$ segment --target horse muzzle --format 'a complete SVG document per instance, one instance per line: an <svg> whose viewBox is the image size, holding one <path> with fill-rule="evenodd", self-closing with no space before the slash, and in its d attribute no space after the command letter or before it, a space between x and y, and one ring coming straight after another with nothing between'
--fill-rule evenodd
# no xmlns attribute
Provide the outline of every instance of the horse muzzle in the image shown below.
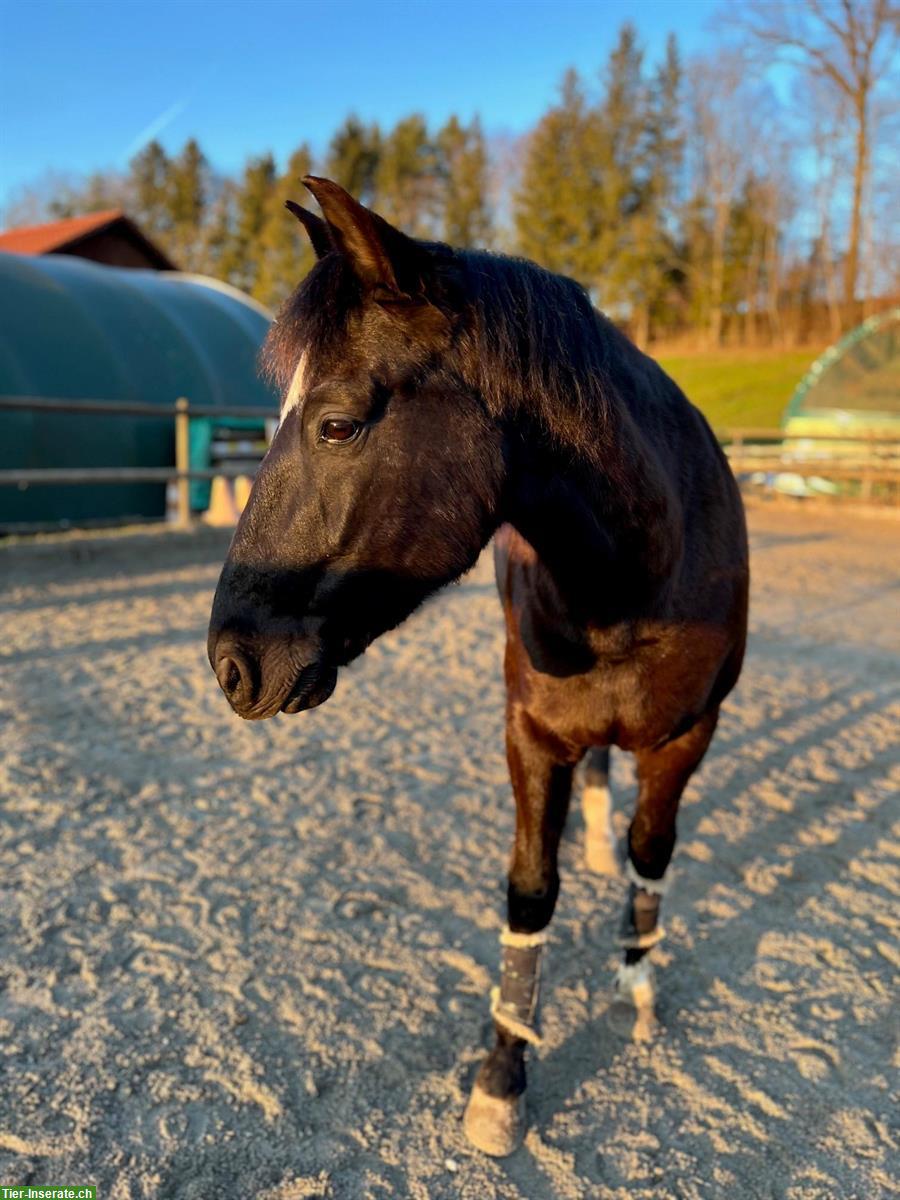
<svg viewBox="0 0 900 1200"><path fill-rule="evenodd" d="M225 629L210 632L208 643L209 660L219 685L235 713L247 720L263 720L282 712L295 713L316 707L330 697L336 686L338 669L323 658L317 637L307 635L280 635L268 637Z"/></svg>

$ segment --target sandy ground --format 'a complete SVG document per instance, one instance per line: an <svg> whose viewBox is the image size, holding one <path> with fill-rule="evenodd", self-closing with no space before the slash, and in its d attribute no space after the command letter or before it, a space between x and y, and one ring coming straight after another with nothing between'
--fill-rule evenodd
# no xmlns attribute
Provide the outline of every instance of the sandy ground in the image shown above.
<svg viewBox="0 0 900 1200"><path fill-rule="evenodd" d="M669 936L657 952L663 1035L648 1047L621 1040L605 1021L624 884L588 875L581 866L581 816L573 805L545 986L545 1044L531 1070L529 1136L513 1158L493 1162L466 1147L459 1124L465 1097L488 1034L487 991L495 970L513 813L502 750L501 621L488 560L347 671L333 700L315 713L249 726L231 715L205 663L205 619L226 540L218 534L60 539L0 549L3 678L0 714L0 933L2 937L0 1183L98 1183L101 1198L385 1198L700 1197L870 1200L898 1194L897 980L900 969L900 736L899 523L755 504L751 513L754 550L753 634L745 675L683 805L675 887L665 906ZM631 803L631 765L623 755L613 762L620 831Z"/></svg>

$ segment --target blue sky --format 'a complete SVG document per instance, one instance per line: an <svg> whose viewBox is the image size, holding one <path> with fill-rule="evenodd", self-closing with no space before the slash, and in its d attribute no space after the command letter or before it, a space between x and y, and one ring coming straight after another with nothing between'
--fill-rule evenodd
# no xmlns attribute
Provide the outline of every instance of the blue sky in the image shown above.
<svg viewBox="0 0 900 1200"><path fill-rule="evenodd" d="M304 139L318 151L349 110L388 125L415 109L438 122L454 111L465 118L479 112L488 131L519 132L530 126L552 99L563 70L571 64L590 74L603 62L624 20L633 21L652 58L661 52L668 31L675 30L686 55L703 49L710 41L706 29L719 0L369 0L0 0L0 208L19 187L49 171L80 173L123 166L154 131L170 150L196 135L216 169L233 172L249 154L271 149L281 161Z"/></svg>

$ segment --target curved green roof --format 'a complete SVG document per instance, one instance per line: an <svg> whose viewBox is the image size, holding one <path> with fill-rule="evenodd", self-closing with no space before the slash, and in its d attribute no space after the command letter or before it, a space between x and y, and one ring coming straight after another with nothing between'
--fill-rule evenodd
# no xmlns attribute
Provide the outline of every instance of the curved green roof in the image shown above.
<svg viewBox="0 0 900 1200"><path fill-rule="evenodd" d="M811 428L877 427L896 423L900 418L900 306L869 318L829 348L814 362L798 385L785 411L784 422L794 430L804 423Z"/></svg>
<svg viewBox="0 0 900 1200"><path fill-rule="evenodd" d="M204 277L109 267L68 256L32 257L0 253L0 394L91 400L123 400L171 406L182 395L195 404L276 407L278 400L257 374L256 358L272 317L262 306L229 286ZM172 417L155 418L0 410L0 468L167 466L174 462L174 430ZM166 489L157 484L35 486L27 489L0 488L0 524L163 515Z"/></svg>

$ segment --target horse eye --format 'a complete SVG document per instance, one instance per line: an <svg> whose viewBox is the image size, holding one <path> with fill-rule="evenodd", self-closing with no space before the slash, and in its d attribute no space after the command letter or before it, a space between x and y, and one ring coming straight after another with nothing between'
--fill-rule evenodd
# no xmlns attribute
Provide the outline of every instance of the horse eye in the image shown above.
<svg viewBox="0 0 900 1200"><path fill-rule="evenodd" d="M322 424L320 431L320 440L333 444L345 443L353 440L359 433L362 427L360 423L348 418L327 418Z"/></svg>

